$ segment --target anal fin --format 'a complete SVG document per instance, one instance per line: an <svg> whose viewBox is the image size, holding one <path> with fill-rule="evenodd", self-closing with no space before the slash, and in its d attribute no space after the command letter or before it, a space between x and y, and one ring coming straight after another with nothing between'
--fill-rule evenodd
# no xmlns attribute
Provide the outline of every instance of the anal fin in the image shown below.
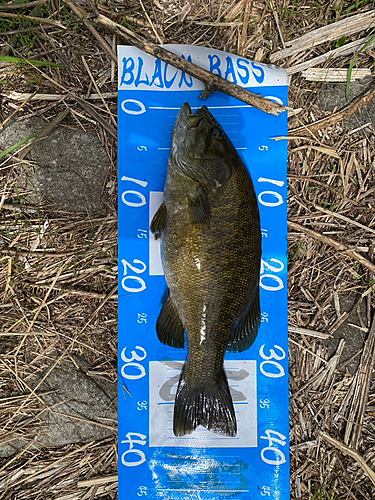
<svg viewBox="0 0 375 500"><path fill-rule="evenodd" d="M184 348L185 340L184 333L184 329L176 308L169 293L163 305L157 320L156 327L157 335L160 342L166 345L177 348Z"/></svg>
<svg viewBox="0 0 375 500"><path fill-rule="evenodd" d="M240 319L237 325L233 327L229 334L226 350L230 352L241 352L250 348L256 337L260 323L260 319L259 288L258 283L255 290L254 289L253 297L244 313Z"/></svg>
<svg viewBox="0 0 375 500"><path fill-rule="evenodd" d="M150 225L150 229L153 234L155 234L155 239L158 239L165 230L167 225L167 210L164 202L163 202L155 213Z"/></svg>

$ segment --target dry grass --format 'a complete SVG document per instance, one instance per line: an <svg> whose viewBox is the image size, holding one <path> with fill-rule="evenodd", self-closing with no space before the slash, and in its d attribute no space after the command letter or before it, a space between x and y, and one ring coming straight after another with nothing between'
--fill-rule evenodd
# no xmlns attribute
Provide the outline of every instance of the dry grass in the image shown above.
<svg viewBox="0 0 375 500"><path fill-rule="evenodd" d="M101 217L57 211L47 200L35 208L25 205L24 194L15 189L17 165L32 169L34 161L13 151L0 159L0 444L20 436L32 443L39 424L40 403L30 392L28 380L44 368L52 354L64 355L79 354L110 379L116 380L116 265L116 145L113 118L116 114L116 69L101 45L61 0L47 0L21 11L45 21L1 17L3 12L13 13L17 11L0 9L0 54L59 63L60 67L41 67L0 61L1 123L13 112L16 120L37 116L49 123L65 109L70 110L61 127L94 129L112 161L102 196L105 215ZM374 290L374 274L342 251L337 252L323 238L329 236L373 263L374 249L375 145L372 125L352 132L338 122L325 129L289 141L288 170L288 220L314 230L323 237L317 241L296 230L289 231L289 321L294 327L290 333L290 426L292 498L300 499L372 499L375 486L362 463L375 470L375 383L371 377L374 354L373 330L360 356L361 362L355 376L350 375L340 361L342 342L335 356L328 361L324 337L331 336L346 318L339 309L339 297L351 293L365 305L366 317L361 319L364 337L371 328ZM144 11L138 1L98 1L99 12L125 24L154 42L196 44L238 53L265 63L283 44L317 28L373 8L375 3L367 0L330 2L307 0L197 1L143 0ZM84 479L113 475L116 470L115 440L35 452L28 448L15 457L0 461L0 499L82 500L95 498L114 499L117 486L111 477L101 483L81 483ZM307 81L297 72L290 80L289 106L302 111L288 119L291 131L328 115L314 105L322 83ZM324 53L336 46L331 41L277 62L287 68ZM63 96L53 101L40 98L22 104L7 97L12 91ZM373 68L375 53L372 48L358 55L355 68ZM352 54L329 60L319 67L348 68ZM111 47L122 41L95 27ZM368 29L346 36L347 43L369 34ZM96 11L91 0L83 2L92 22ZM248 29L243 31L245 3L250 14ZM104 95L103 100L78 99L98 92ZM320 333L320 338L303 334L303 327ZM63 28L45 22L48 18L62 24Z"/></svg>

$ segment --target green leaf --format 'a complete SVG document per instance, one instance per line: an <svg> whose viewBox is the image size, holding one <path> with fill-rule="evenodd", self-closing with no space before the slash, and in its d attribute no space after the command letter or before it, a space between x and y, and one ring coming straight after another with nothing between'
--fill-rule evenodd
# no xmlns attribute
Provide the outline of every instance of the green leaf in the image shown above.
<svg viewBox="0 0 375 500"><path fill-rule="evenodd" d="M346 36L342 36L341 38L334 43L336 49L337 48L338 48L344 45L346 41Z"/></svg>
<svg viewBox="0 0 375 500"><path fill-rule="evenodd" d="M347 76L346 89L345 96L346 94L346 99L349 103L349 97L348 99L350 84L352 72L357 56L363 51L370 45L375 42L375 34L373 34L369 40L362 46L356 54L351 60L348 70ZM374 33L374 29L373 31L370 33Z"/></svg>
<svg viewBox="0 0 375 500"><path fill-rule="evenodd" d="M11 152L20 146L24 144L30 140L31 139L35 137L45 130L45 129L38 131L25 138L13 145L1 152L0 153L0 158L4 157L7 154Z"/></svg>
<svg viewBox="0 0 375 500"><path fill-rule="evenodd" d="M31 64L37 66L63 67L62 66L64 65L49 62L22 58L9 56L1 55L0 56L0 61L15 63L22 64Z"/></svg>

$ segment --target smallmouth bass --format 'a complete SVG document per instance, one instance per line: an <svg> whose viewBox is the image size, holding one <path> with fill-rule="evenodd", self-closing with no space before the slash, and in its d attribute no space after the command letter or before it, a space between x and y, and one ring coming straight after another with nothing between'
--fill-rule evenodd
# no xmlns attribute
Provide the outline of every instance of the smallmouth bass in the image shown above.
<svg viewBox="0 0 375 500"><path fill-rule="evenodd" d="M240 352L249 348L255 340L260 322L259 291L259 272L261 252L260 222L256 197L251 179L235 149L221 127L205 106L192 113L189 105L184 102L177 116L173 131L163 202L153 218L150 228L157 238L162 236L162 259L165 278L170 291L157 320L156 329L159 340L164 344L178 348L184 348L186 332L188 353L180 378L175 401L173 430L176 437L191 433L199 424L216 433L231 436L236 436L237 427L233 404L223 366L225 351Z"/></svg>

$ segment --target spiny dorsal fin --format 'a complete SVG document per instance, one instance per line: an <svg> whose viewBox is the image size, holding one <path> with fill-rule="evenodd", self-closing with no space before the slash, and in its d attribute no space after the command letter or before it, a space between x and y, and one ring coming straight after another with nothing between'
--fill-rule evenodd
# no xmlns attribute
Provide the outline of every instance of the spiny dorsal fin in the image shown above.
<svg viewBox="0 0 375 500"><path fill-rule="evenodd" d="M185 340L184 333L184 329L176 308L172 300L170 295L169 295L164 303L157 320L156 327L157 335L160 342L166 345L177 348L184 348Z"/></svg>
<svg viewBox="0 0 375 500"><path fill-rule="evenodd" d="M255 290L254 289L253 297L249 304L247 309L236 326L230 331L226 348L227 351L232 352L241 352L250 348L256 338L260 322L259 288L258 283Z"/></svg>
<svg viewBox="0 0 375 500"><path fill-rule="evenodd" d="M163 202L158 209L155 214L152 220L150 225L150 229L153 234L155 234L155 239L158 239L165 230L166 229L167 221L167 212L166 207L164 202Z"/></svg>

